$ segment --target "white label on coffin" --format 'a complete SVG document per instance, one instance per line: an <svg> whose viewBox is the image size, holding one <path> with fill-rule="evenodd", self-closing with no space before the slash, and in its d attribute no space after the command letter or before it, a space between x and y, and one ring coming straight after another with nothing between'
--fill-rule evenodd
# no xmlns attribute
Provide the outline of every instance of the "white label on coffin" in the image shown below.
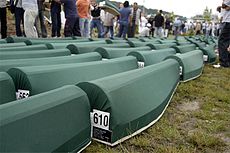
<svg viewBox="0 0 230 153"><path fill-rule="evenodd" d="M144 62L138 62L138 68L144 68L145 64Z"/></svg>
<svg viewBox="0 0 230 153"><path fill-rule="evenodd" d="M18 89L18 92L16 92L16 96L17 100L27 98L29 97L30 91L26 90L24 90Z"/></svg>
<svg viewBox="0 0 230 153"><path fill-rule="evenodd" d="M110 113L101 111L94 109L93 110L91 117L91 122L92 126L100 128L105 130L109 130L109 125Z"/></svg>
<svg viewBox="0 0 230 153"><path fill-rule="evenodd" d="M203 55L203 61L207 62L208 60L208 55Z"/></svg>
<svg viewBox="0 0 230 153"><path fill-rule="evenodd" d="M182 75L183 71L183 67L181 66L179 67L180 71L179 74Z"/></svg>

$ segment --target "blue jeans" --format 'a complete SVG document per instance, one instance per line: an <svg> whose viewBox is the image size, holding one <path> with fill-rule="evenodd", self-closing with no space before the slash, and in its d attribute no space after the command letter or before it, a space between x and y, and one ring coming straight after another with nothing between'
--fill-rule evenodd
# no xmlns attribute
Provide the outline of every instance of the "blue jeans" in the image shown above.
<svg viewBox="0 0 230 153"><path fill-rule="evenodd" d="M60 32L61 28L61 16L59 11L53 10L51 8L51 13L52 27L52 37L57 37L55 36L60 37L61 36Z"/></svg>
<svg viewBox="0 0 230 153"><path fill-rule="evenodd" d="M102 24L100 19L92 19L92 20L90 24L90 36L92 36L93 27L94 29L96 27L98 31L98 38L101 38L102 36Z"/></svg>
<svg viewBox="0 0 230 153"><path fill-rule="evenodd" d="M16 34L19 38L20 37L24 35L21 29L21 24L24 24L24 10L21 8L17 8L16 6L15 11L15 22Z"/></svg>
<svg viewBox="0 0 230 153"><path fill-rule="evenodd" d="M121 37L126 38L126 35L128 31L128 22L120 22L119 33L118 32L118 37Z"/></svg>
<svg viewBox="0 0 230 153"><path fill-rule="evenodd" d="M108 33L109 31L110 33L110 38L113 38L114 34L114 27L112 26L104 26L104 30L103 37L105 37Z"/></svg>
<svg viewBox="0 0 230 153"><path fill-rule="evenodd" d="M81 36L84 37L88 38L89 36L89 19L85 18L80 18L79 20L79 24L80 28Z"/></svg>

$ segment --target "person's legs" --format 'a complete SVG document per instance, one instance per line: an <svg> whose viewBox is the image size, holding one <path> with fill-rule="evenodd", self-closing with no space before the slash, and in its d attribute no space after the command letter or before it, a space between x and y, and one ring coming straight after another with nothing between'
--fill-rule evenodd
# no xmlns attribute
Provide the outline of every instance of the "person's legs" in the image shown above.
<svg viewBox="0 0 230 153"><path fill-rule="evenodd" d="M90 37L92 37L93 31L93 29L95 26L96 25L95 20L91 20L90 27Z"/></svg>
<svg viewBox="0 0 230 153"><path fill-rule="evenodd" d="M96 25L98 32L98 38L101 38L102 36L102 26L103 26L100 19L97 19L96 21Z"/></svg>
<svg viewBox="0 0 230 153"><path fill-rule="evenodd" d="M85 23L84 24L85 20L84 18L80 18L79 20L79 24L81 35L81 37L86 37L84 35Z"/></svg>
<svg viewBox="0 0 230 153"><path fill-rule="evenodd" d="M33 10L25 10L24 15L24 26L26 37L33 38L37 38L38 36L36 28L34 27L36 16L37 18L38 12L39 11Z"/></svg>
<svg viewBox="0 0 230 153"><path fill-rule="evenodd" d="M39 11L39 17L41 29L41 33L43 38L46 38L47 36L47 32L46 27L44 22L44 18L43 11Z"/></svg>
<svg viewBox="0 0 230 153"><path fill-rule="evenodd" d="M230 23L225 23L224 27L223 28L218 41L218 45L219 55L220 65L224 67L230 67L230 54L227 50L228 47L230 43Z"/></svg>
<svg viewBox="0 0 230 153"><path fill-rule="evenodd" d="M86 38L89 38L89 19L85 19L84 25L85 23L84 28L85 26L84 35Z"/></svg>
<svg viewBox="0 0 230 153"><path fill-rule="evenodd" d="M128 24L124 24L123 27L122 37L125 39L126 39L126 35L128 31Z"/></svg>
<svg viewBox="0 0 230 153"><path fill-rule="evenodd" d="M2 39L6 38L7 36L7 25L6 12L6 8L0 8L0 15L1 29L1 35Z"/></svg>
<svg viewBox="0 0 230 153"><path fill-rule="evenodd" d="M79 17L78 17L74 19L76 20L75 21L73 29L73 36L81 36L81 34L79 24Z"/></svg>
<svg viewBox="0 0 230 153"><path fill-rule="evenodd" d="M51 36L54 37L58 36L57 35L57 21L58 23L57 19L57 15L55 11L51 10L51 14L52 28L52 32Z"/></svg>
<svg viewBox="0 0 230 153"><path fill-rule="evenodd" d="M123 36L122 35L124 26L120 23L119 28L118 38L119 37Z"/></svg>
<svg viewBox="0 0 230 153"><path fill-rule="evenodd" d="M113 38L114 36L114 27L113 26L109 26L110 36L110 38Z"/></svg>
<svg viewBox="0 0 230 153"><path fill-rule="evenodd" d="M57 20L57 37L60 37L61 36L61 32L60 34L61 30L61 13L60 12L56 12Z"/></svg>
<svg viewBox="0 0 230 153"><path fill-rule="evenodd" d="M65 37L69 37L73 36L73 29L75 22L72 18L66 18L65 26L64 29L64 33Z"/></svg>
<svg viewBox="0 0 230 153"><path fill-rule="evenodd" d="M16 35L19 37L23 36L23 34L21 28L21 23L23 23L23 19L24 11L22 8L17 8L16 6L15 11L15 21Z"/></svg>

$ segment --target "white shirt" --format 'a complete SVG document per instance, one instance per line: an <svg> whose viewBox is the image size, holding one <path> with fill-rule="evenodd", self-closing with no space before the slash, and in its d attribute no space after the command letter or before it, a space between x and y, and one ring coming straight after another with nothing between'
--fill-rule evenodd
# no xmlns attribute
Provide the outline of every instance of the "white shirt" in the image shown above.
<svg viewBox="0 0 230 153"><path fill-rule="evenodd" d="M0 0L0 8L5 8L6 6L6 0Z"/></svg>
<svg viewBox="0 0 230 153"><path fill-rule="evenodd" d="M223 18L222 22L230 22L230 11L222 10L221 13Z"/></svg>

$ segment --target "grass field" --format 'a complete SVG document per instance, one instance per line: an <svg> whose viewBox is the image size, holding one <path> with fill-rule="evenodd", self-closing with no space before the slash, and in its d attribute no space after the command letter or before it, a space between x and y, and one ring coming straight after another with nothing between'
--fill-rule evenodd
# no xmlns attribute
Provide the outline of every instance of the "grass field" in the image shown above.
<svg viewBox="0 0 230 153"><path fill-rule="evenodd" d="M196 152L219 153L230 153L230 69L225 68L217 69L214 68L210 65L206 65L203 72L202 76L196 79L179 85L175 94L169 106L161 119L151 127L140 134L114 147L110 147L93 141L91 145L83 152L88 153L115 153L120 152L131 153L135 152L144 153L154 152L159 153L190 153Z"/></svg>

